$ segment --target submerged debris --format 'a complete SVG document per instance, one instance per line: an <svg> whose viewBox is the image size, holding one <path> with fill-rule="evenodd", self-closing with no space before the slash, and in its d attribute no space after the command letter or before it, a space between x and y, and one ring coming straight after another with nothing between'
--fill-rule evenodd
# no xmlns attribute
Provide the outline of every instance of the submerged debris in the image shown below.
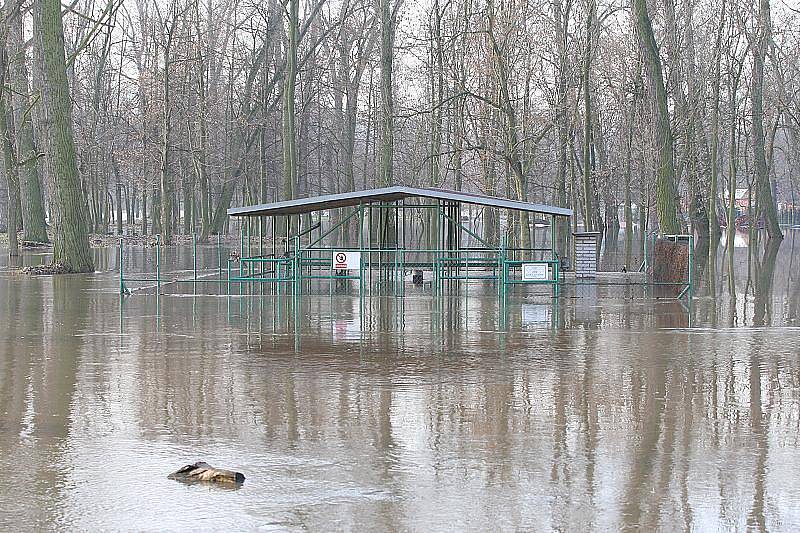
<svg viewBox="0 0 800 533"><path fill-rule="evenodd" d="M63 263L57 262L51 262L37 265L33 265L22 268L22 273L30 275L57 275L69 273L69 270L65 267Z"/></svg>
<svg viewBox="0 0 800 533"><path fill-rule="evenodd" d="M27 240L23 240L19 243L22 248L29 249L35 249L48 248L52 246L51 243Z"/></svg>
<svg viewBox="0 0 800 533"><path fill-rule="evenodd" d="M246 477L241 473L228 470L217 469L202 461L197 462L183 467L169 475L168 479L176 480L186 482L204 481L208 482L242 484Z"/></svg>

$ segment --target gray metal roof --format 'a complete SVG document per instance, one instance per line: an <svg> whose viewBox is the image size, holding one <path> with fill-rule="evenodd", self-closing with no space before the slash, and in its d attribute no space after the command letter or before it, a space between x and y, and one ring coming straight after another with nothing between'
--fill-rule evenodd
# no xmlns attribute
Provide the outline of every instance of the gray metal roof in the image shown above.
<svg viewBox="0 0 800 533"><path fill-rule="evenodd" d="M413 197L464 203L551 215L569 217L574 213L571 209L519 201L496 197L441 189L394 186L312 197L227 209L228 216L248 216L301 214L326 209L337 208L377 202L392 202Z"/></svg>

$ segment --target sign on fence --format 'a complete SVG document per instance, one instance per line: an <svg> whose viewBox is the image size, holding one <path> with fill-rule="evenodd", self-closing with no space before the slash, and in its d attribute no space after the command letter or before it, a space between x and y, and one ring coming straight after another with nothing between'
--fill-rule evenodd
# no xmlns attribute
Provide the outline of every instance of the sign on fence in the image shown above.
<svg viewBox="0 0 800 533"><path fill-rule="evenodd" d="M522 281L549 281L549 265L545 263L530 262L532 263L522 263Z"/></svg>
<svg viewBox="0 0 800 533"><path fill-rule="evenodd" d="M361 252L356 252L334 251L334 270L359 270L360 266Z"/></svg>

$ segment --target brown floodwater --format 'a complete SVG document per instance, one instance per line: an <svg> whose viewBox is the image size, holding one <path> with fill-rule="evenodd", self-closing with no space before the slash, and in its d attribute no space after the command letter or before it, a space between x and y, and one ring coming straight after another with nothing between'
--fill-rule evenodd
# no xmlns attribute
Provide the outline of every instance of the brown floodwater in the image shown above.
<svg viewBox="0 0 800 533"><path fill-rule="evenodd" d="M736 249L737 299L730 301L722 250L712 276L701 260L695 297L689 305L636 286L567 286L555 301L548 291L514 289L502 309L494 287L477 285L438 297L409 285L404 298L367 297L363 311L357 294L310 290L296 309L288 297L233 293L212 283L163 287L163 296L146 289L120 300L115 249L95 251L100 272L91 275L32 278L10 271L3 251L0 266L0 526L4 530L185 530L376 531L800 530L800 259L791 232L774 257L761 250ZM244 473L248 480L236 490L167 480L169 472L199 459ZM129 272L152 270L153 250L130 250L124 265ZM163 263L191 268L191 249L166 251ZM201 265L214 265L215 249L202 249ZM29 252L22 263L39 263L48 256Z"/></svg>

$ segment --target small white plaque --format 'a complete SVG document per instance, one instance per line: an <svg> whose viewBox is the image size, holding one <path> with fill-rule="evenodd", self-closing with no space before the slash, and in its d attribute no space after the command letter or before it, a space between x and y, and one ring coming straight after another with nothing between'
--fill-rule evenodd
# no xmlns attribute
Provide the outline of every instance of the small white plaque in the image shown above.
<svg viewBox="0 0 800 533"><path fill-rule="evenodd" d="M549 281L549 265L546 263L522 263L522 281Z"/></svg>
<svg viewBox="0 0 800 533"><path fill-rule="evenodd" d="M360 269L361 252L356 252L334 251L334 270L356 270Z"/></svg>

